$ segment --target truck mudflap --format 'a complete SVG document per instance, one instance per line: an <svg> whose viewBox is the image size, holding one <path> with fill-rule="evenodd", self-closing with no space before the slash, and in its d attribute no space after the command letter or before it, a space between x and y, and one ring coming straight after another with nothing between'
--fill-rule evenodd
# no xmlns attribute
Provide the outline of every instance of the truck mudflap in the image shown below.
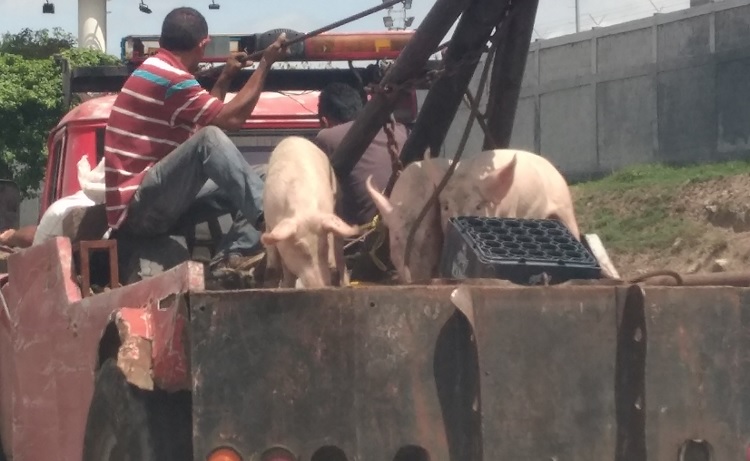
<svg viewBox="0 0 750 461"><path fill-rule="evenodd" d="M317 460L322 454L339 453L335 460L493 460L497 459L592 460L744 459L750 435L748 405L747 327L750 322L750 290L737 288L688 288L625 286L579 286L532 288L463 286L373 287L340 290L211 292L189 294L195 459L204 459L218 447L231 447L247 460L273 446L285 446L301 460Z"/></svg>

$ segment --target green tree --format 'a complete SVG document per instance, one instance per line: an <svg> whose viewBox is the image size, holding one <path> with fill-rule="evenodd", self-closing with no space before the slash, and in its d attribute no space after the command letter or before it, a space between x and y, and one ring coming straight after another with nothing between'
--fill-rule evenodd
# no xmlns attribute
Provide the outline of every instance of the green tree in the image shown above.
<svg viewBox="0 0 750 461"><path fill-rule="evenodd" d="M26 29L17 34L5 34L0 42L0 178L10 178L17 182L25 197L33 196L44 176L47 156L46 141L49 132L68 110L63 105L61 69L54 59L56 53L70 60L73 66L103 65L120 63L118 58L98 51L74 48L75 42L73 37L58 29L35 31Z"/></svg>
<svg viewBox="0 0 750 461"><path fill-rule="evenodd" d="M74 36L60 28L54 28L50 31L46 29L36 31L26 28L17 34L5 33L0 40L0 53L16 54L28 59L46 59L62 51L76 47L76 40Z"/></svg>

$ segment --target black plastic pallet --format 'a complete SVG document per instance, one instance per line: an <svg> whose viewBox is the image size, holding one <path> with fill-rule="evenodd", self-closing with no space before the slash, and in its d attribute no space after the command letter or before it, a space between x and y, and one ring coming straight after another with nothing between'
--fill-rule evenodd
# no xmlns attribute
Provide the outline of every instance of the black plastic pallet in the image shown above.
<svg viewBox="0 0 750 461"><path fill-rule="evenodd" d="M450 219L444 243L440 268L442 278L501 278L520 284L534 284L543 272L549 277L548 283L559 283L573 279L600 279L601 269L597 261L587 248L572 235L566 226L557 220L474 217L459 217Z"/></svg>

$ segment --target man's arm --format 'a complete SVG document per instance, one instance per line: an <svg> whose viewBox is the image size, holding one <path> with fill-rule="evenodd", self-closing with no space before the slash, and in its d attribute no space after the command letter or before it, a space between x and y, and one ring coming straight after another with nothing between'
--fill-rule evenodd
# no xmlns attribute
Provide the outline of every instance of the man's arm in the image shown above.
<svg viewBox="0 0 750 461"><path fill-rule="evenodd" d="M275 42L265 50L264 54L252 76L238 93L230 102L226 103L210 123L211 124L223 129L234 130L241 128L244 123L251 114L260 97L268 72L275 61L286 53L282 47L286 39L284 33Z"/></svg>
<svg viewBox="0 0 750 461"><path fill-rule="evenodd" d="M0 245L5 245L10 247L27 248L33 245L34 236L37 226L32 225L20 228L21 229L9 229L0 233Z"/></svg>
<svg viewBox="0 0 750 461"><path fill-rule="evenodd" d="M210 93L214 97L223 102L225 98L232 81L246 64L248 56L243 51L238 53L233 53L227 61L223 70L214 85Z"/></svg>
<svg viewBox="0 0 750 461"><path fill-rule="evenodd" d="M222 101L225 99L231 80L223 74L218 78L211 91L210 90L210 95Z"/></svg>

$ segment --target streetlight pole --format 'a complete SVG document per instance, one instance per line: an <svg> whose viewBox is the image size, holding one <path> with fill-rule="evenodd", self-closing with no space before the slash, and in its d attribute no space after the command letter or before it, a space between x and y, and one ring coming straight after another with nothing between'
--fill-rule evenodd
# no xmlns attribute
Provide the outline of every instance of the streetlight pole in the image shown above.
<svg viewBox="0 0 750 461"><path fill-rule="evenodd" d="M106 51L107 22L106 5L107 0L78 0L78 45L80 48L95 49L104 52Z"/></svg>
<svg viewBox="0 0 750 461"><path fill-rule="evenodd" d="M575 0L575 21L576 33L580 32L580 9L579 0Z"/></svg>

